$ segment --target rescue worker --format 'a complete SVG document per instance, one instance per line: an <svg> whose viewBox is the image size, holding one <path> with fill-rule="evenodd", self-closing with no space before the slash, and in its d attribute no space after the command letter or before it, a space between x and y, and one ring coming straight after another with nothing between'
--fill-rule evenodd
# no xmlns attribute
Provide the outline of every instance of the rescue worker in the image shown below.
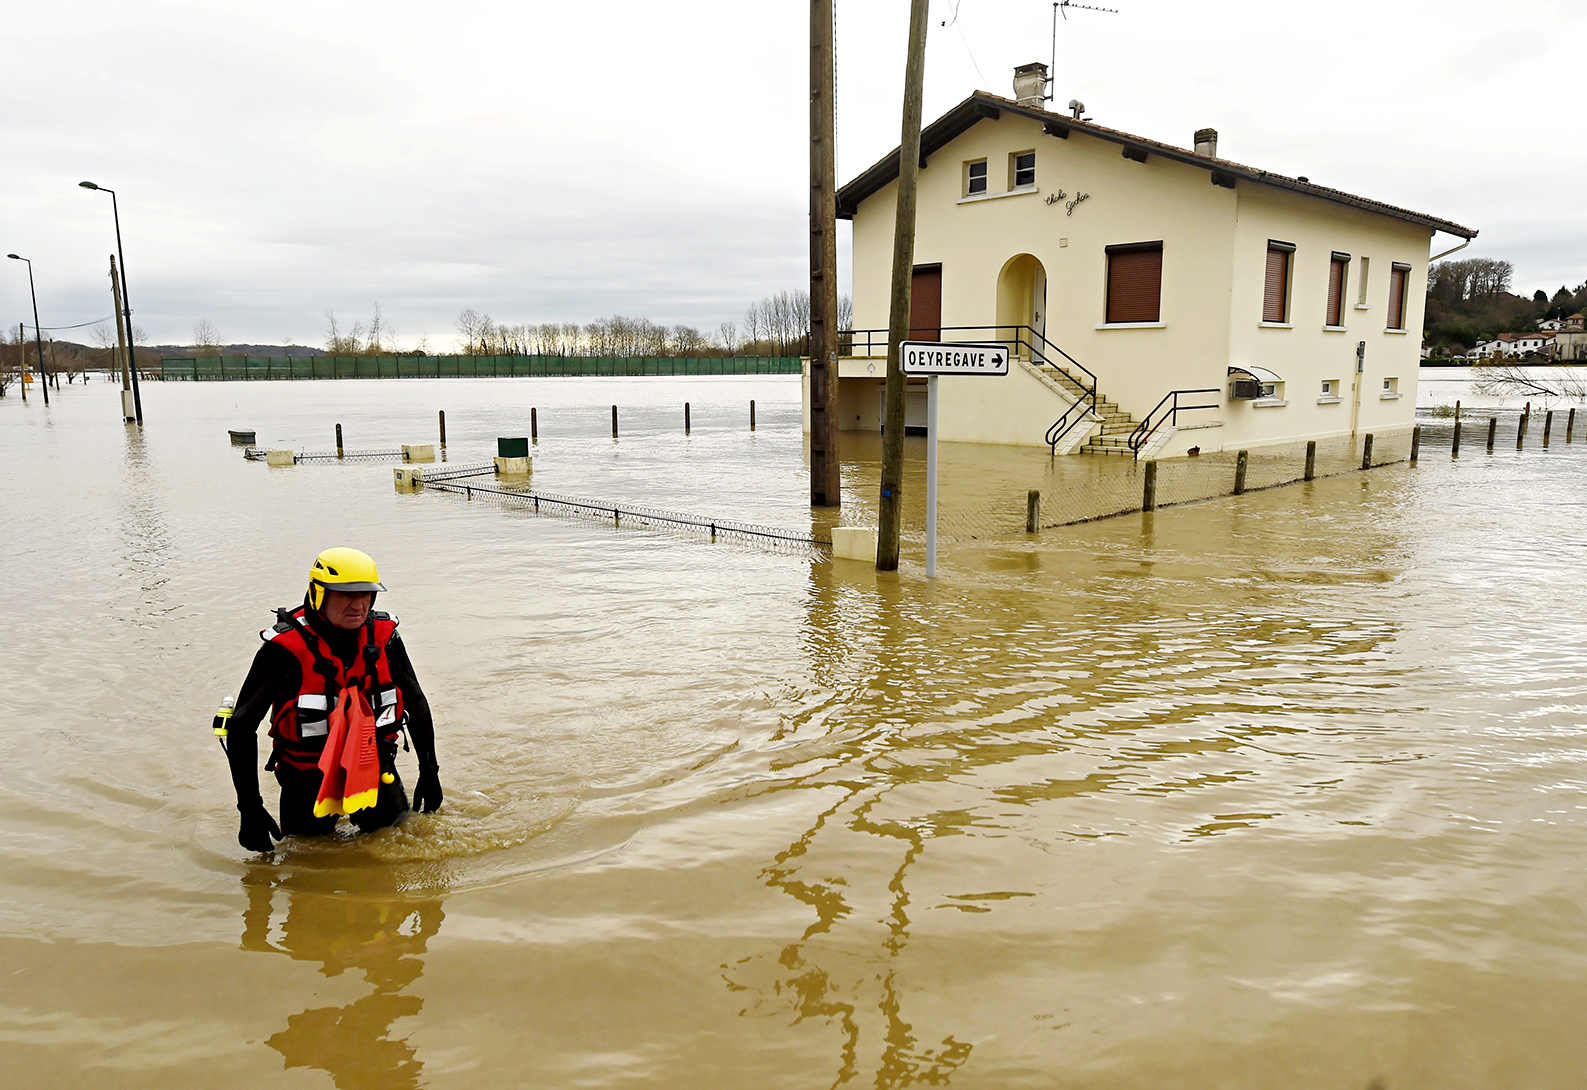
<svg viewBox="0 0 1587 1090"><path fill-rule="evenodd" d="M227 755L241 819L238 843L251 852L271 852L275 837L330 834L337 824L338 813L317 817L315 804L324 777L319 766L328 731L328 718L344 689L360 689L375 719L381 776L375 804L348 815L362 832L395 825L410 812L409 799L395 767L397 739L404 722L418 760L419 774L411 803L425 813L437 810L443 801L435 752L432 716L392 616L372 609L377 592L385 590L373 558L357 549L341 547L324 550L313 563L303 604L292 610L277 610L278 623L260 633L264 641L241 688L228 728ZM267 709L273 709L269 731L273 749L265 770L273 771L280 787L279 827L264 805L259 789L257 728Z"/></svg>

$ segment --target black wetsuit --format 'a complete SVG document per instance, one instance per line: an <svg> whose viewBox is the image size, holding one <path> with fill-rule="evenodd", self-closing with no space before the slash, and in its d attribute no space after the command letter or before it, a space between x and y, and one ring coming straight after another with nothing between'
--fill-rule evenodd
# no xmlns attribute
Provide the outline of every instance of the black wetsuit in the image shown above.
<svg viewBox="0 0 1587 1090"><path fill-rule="evenodd" d="M291 651L267 641L259 649L237 699L237 707L229 723L228 760L240 808L262 801L259 788L257 728L271 707L287 706L297 700L302 684L301 667ZM337 815L316 818L312 810L324 775L317 768L298 769L281 760L273 771L280 787L280 827L283 835L321 835L335 830ZM432 714L399 634L394 634L385 649L393 683L401 690L409 731L421 770L436 768ZM381 767L395 776L391 784L381 783L375 805L350 815L351 822L366 831L396 824L410 811L408 794L395 768L395 743L381 743ZM312 609L306 613L309 624L328 650L350 668L361 651L364 628L351 631L337 628Z"/></svg>

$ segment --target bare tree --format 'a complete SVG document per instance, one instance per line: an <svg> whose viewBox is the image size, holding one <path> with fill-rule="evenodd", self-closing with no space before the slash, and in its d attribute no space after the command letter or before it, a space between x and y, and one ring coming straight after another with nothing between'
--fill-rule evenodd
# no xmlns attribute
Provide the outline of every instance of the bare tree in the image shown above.
<svg viewBox="0 0 1587 1090"><path fill-rule="evenodd" d="M376 355L380 354L390 338L390 334L385 324L378 300L373 303L372 317L368 327L365 349L369 354Z"/></svg>
<svg viewBox="0 0 1587 1090"><path fill-rule="evenodd" d="M360 354L362 347L363 326L357 322L350 333L344 335L340 330L339 324L333 311L327 310L325 314L327 321L327 332L326 349L330 354L340 356Z"/></svg>
<svg viewBox="0 0 1587 1090"><path fill-rule="evenodd" d="M221 355L220 350L222 343L220 335L215 326L207 319L201 319L194 326L192 347L196 355L211 357Z"/></svg>
<svg viewBox="0 0 1587 1090"><path fill-rule="evenodd" d="M463 355L484 355L485 344L494 324L488 314L482 315L469 308L461 312L454 323L459 335L458 343Z"/></svg>
<svg viewBox="0 0 1587 1090"><path fill-rule="evenodd" d="M1587 402L1587 379L1571 370L1551 369L1546 373L1534 366L1525 366L1504 362L1476 364L1472 370L1473 390L1486 396L1522 396L1538 398L1546 404L1555 399L1578 403Z"/></svg>
<svg viewBox="0 0 1587 1090"><path fill-rule="evenodd" d="M718 328L718 338L721 348L729 355L736 354L739 342L737 328L733 321L723 321Z"/></svg>

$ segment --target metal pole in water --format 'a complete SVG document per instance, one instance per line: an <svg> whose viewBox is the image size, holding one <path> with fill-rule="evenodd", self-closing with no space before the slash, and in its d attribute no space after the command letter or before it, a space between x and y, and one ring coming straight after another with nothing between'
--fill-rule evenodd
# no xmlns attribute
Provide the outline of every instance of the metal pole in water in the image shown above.
<svg viewBox="0 0 1587 1090"><path fill-rule="evenodd" d="M439 442L442 447L446 447L446 420L444 410L438 410L439 426Z"/></svg>
<svg viewBox="0 0 1587 1090"><path fill-rule="evenodd" d="M935 578L937 553L937 493L938 471L938 376L932 375L928 378L927 415L928 443L927 460L927 548L926 573L928 578Z"/></svg>
<svg viewBox="0 0 1587 1090"><path fill-rule="evenodd" d="M754 431L756 427L755 400L751 399L749 403L749 412L750 430Z"/></svg>
<svg viewBox="0 0 1587 1090"><path fill-rule="evenodd" d="M1487 439L1487 452L1491 454L1494 448L1496 435L1497 417L1490 417Z"/></svg>
<svg viewBox="0 0 1587 1090"><path fill-rule="evenodd" d="M1027 496L1026 527L1026 533L1035 533L1039 530L1040 518L1040 490L1029 490Z"/></svg>
<svg viewBox="0 0 1587 1090"><path fill-rule="evenodd" d="M1316 450L1317 446L1315 439L1307 442L1305 461L1304 476L1304 481L1311 481L1315 479Z"/></svg>
<svg viewBox="0 0 1587 1090"><path fill-rule="evenodd" d="M531 406L531 441L537 443L538 438L537 415L537 409Z"/></svg>
<svg viewBox="0 0 1587 1090"><path fill-rule="evenodd" d="M23 401L27 402L27 382L25 352L25 323L19 323L18 358L18 382L21 387Z"/></svg>
<svg viewBox="0 0 1587 1090"><path fill-rule="evenodd" d="M618 409L615 404L611 406L612 432L612 436L614 439L618 438Z"/></svg>
<svg viewBox="0 0 1587 1090"><path fill-rule="evenodd" d="M1236 471L1233 494L1240 495L1245 492L1248 463L1248 451L1240 450L1237 455Z"/></svg>
<svg viewBox="0 0 1587 1090"><path fill-rule="evenodd" d="M1156 492L1158 468L1158 462L1154 459L1145 463L1144 472L1142 507L1142 512L1151 512L1156 510Z"/></svg>
<svg viewBox="0 0 1587 1090"><path fill-rule="evenodd" d="M1452 457L1458 458L1460 449L1462 427L1462 423L1457 419L1454 425L1451 451Z"/></svg>
<svg viewBox="0 0 1587 1090"><path fill-rule="evenodd" d="M1553 410L1548 410L1545 415L1545 424L1543 436L1543 448L1546 449L1550 446L1550 439Z"/></svg>
<svg viewBox="0 0 1587 1090"><path fill-rule="evenodd" d="M335 428L337 457L340 458L344 456L343 445L343 431L341 423L336 423Z"/></svg>
<svg viewBox="0 0 1587 1090"><path fill-rule="evenodd" d="M684 418L685 430L686 436L691 431L691 414L690 403L685 402L684 409Z"/></svg>
<svg viewBox="0 0 1587 1090"><path fill-rule="evenodd" d="M1420 425L1413 426L1411 447L1409 459L1410 463L1414 464L1418 461L1421 432ZM1458 451L1458 401L1457 407L1456 442Z"/></svg>

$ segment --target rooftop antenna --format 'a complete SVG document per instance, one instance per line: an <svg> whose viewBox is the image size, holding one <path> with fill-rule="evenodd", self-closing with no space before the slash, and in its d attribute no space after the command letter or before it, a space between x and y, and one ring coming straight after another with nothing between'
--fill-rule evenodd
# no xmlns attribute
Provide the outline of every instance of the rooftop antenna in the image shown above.
<svg viewBox="0 0 1587 1090"><path fill-rule="evenodd" d="M1082 10L1103 13L1119 14L1118 10L1099 6L1072 2L1072 0L1054 0L1053 5L1051 60L1048 70L1047 85L1043 101L1051 101L1054 96L1054 82L1056 67L1056 37L1060 13L1067 22L1067 11L1072 10ZM1079 108L1083 112L1083 105ZM1077 110L1076 117L1080 116Z"/></svg>

